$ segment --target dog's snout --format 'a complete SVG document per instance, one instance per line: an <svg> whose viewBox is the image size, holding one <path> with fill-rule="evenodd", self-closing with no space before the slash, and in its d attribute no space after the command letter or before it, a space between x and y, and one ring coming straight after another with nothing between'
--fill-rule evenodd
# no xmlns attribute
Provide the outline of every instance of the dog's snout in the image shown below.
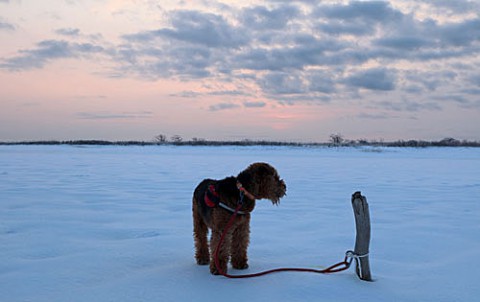
<svg viewBox="0 0 480 302"><path fill-rule="evenodd" d="M280 186L282 193L281 191L281 195L284 196L286 193L286 184L283 179L280 179L279 182L279 188Z"/></svg>

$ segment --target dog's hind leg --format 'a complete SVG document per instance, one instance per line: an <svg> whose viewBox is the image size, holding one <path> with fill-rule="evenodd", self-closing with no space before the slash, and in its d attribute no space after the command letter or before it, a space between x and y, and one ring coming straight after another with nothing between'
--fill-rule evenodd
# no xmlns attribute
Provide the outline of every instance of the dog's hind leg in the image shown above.
<svg viewBox="0 0 480 302"><path fill-rule="evenodd" d="M248 262L247 251L249 243L250 227L249 229L250 220L250 216L240 218L246 220L239 224L233 233L231 248L231 261L233 268L238 269L244 269L248 268Z"/></svg>
<svg viewBox="0 0 480 302"><path fill-rule="evenodd" d="M207 265L210 261L210 257L207 237L208 233L208 227L204 222L202 218L195 198L193 198L192 210L193 212L193 229L195 245L195 257L197 264L202 265Z"/></svg>
<svg viewBox="0 0 480 302"><path fill-rule="evenodd" d="M219 248L218 255L218 263L221 270L225 273L227 272L227 266L230 253L231 235L230 231L224 238L224 240L220 248L218 245L220 241L222 236L222 232L218 229L213 229L212 232L210 241L211 255L212 255L210 263L210 272L215 275L221 274L220 273L216 266L215 259L216 248Z"/></svg>

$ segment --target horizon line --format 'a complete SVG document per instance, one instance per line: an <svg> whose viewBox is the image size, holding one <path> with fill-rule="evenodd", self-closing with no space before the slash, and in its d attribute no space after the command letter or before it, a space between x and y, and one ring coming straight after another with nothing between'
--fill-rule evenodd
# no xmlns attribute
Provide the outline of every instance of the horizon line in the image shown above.
<svg viewBox="0 0 480 302"><path fill-rule="evenodd" d="M141 140L111 140L89 139L65 140L32 140L10 141L0 141L0 145L112 145L127 146L131 145L152 146L170 145L179 146L334 146L338 147L361 146L394 147L480 147L480 141L472 140L458 140L454 138L446 138L437 141L417 140L413 139L407 140L397 140L393 141L358 139L359 140L348 140L341 137L332 137L330 142L303 142L289 141L244 139L240 140L211 140L194 138L190 140L184 140L180 138L169 140L166 139L145 141Z"/></svg>

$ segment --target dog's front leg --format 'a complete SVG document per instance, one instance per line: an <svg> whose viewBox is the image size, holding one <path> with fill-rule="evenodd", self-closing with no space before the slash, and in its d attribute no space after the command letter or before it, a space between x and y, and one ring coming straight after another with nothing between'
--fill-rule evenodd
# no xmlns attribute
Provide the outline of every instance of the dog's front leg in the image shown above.
<svg viewBox="0 0 480 302"><path fill-rule="evenodd" d="M208 229L202 217L195 198L193 200L193 222L194 228L193 228L195 247L195 257L197 264L201 265L205 265L209 264L210 257L208 243Z"/></svg>
<svg viewBox="0 0 480 302"><path fill-rule="evenodd" d="M225 273L227 272L227 268L228 260L230 252L231 236L231 232L228 232L225 237L221 246L219 247L218 245L220 241L222 234L221 230L212 230L210 244L210 253L211 257L210 264L210 269L211 273L215 275L219 275L220 271L216 268L215 258L218 254L218 262L220 270ZM219 249L218 253L215 252L218 247Z"/></svg>
<svg viewBox="0 0 480 302"><path fill-rule="evenodd" d="M248 269L248 262L247 251L249 243L250 229L250 216L248 215L241 218L241 223L237 227L233 233L231 247L231 260L233 268L238 269Z"/></svg>

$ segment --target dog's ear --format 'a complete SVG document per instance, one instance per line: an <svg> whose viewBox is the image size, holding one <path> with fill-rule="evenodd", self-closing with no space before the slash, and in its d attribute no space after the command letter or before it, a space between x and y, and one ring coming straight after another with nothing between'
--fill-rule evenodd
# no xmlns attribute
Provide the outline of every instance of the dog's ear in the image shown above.
<svg viewBox="0 0 480 302"><path fill-rule="evenodd" d="M271 174L274 169L269 165L265 163L254 163L250 165L243 171L237 176L237 179L244 185L248 185L246 184L252 185L257 184L261 182Z"/></svg>
<svg viewBox="0 0 480 302"><path fill-rule="evenodd" d="M249 187L252 185L253 175L252 170L247 168L247 169L243 171L238 174L237 179L244 187Z"/></svg>

